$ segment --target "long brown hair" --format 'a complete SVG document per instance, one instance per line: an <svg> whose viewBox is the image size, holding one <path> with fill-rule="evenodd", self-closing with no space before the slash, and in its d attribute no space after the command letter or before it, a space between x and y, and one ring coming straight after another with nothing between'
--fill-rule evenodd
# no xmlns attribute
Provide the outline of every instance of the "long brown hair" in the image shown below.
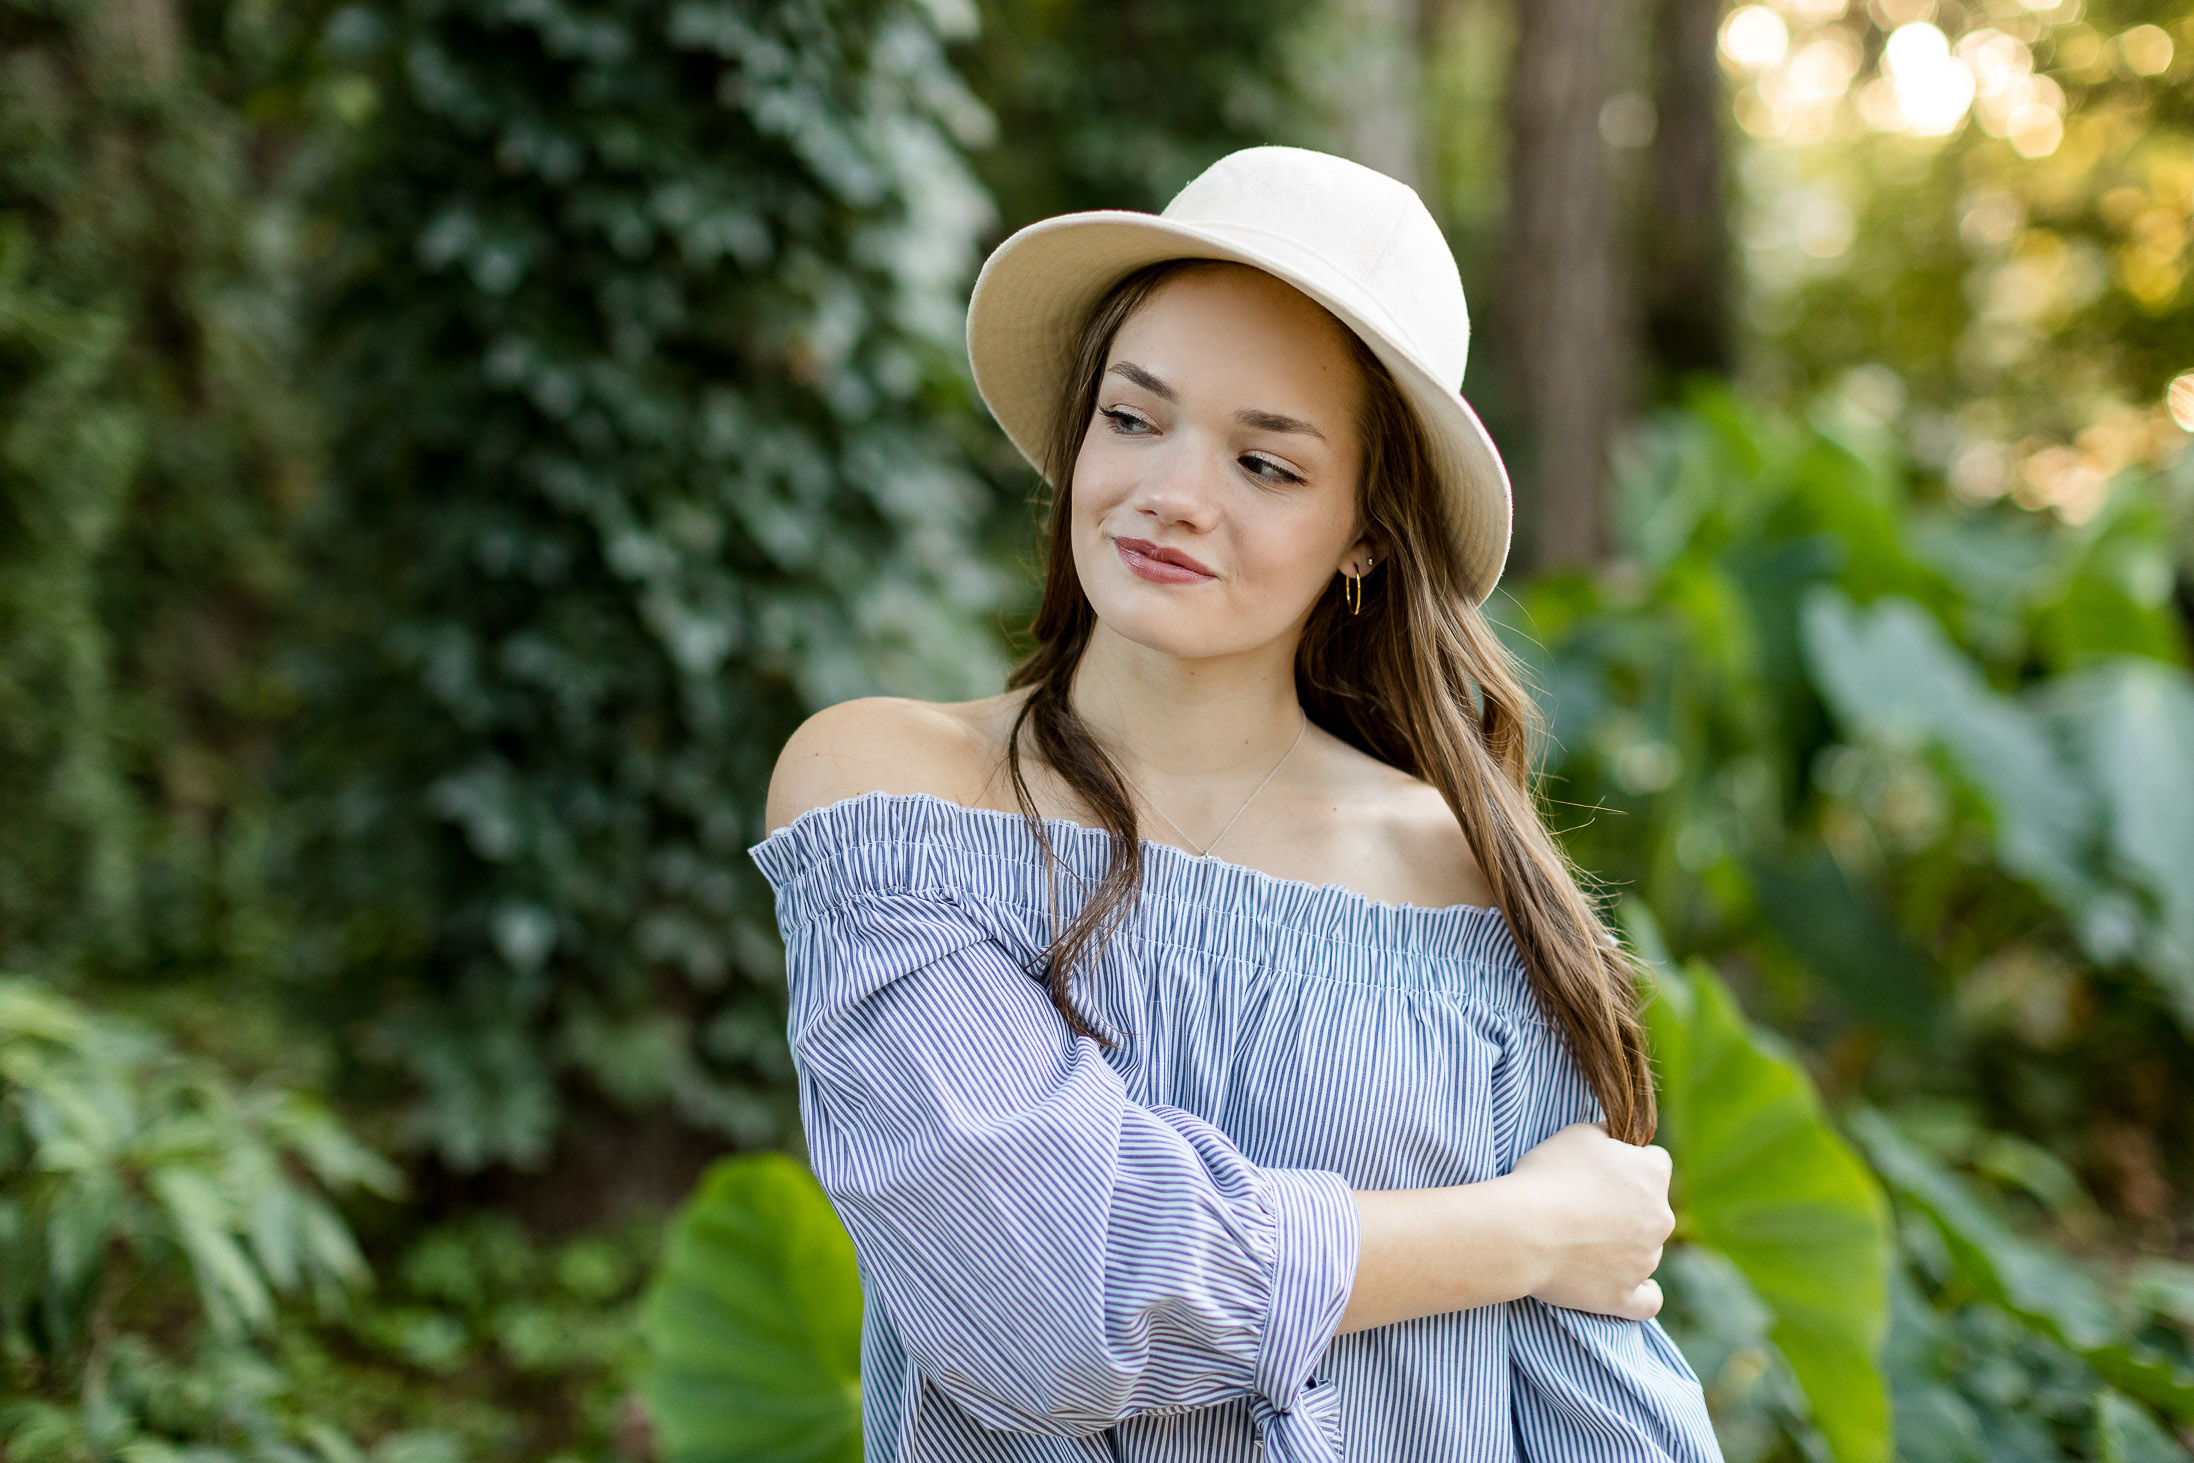
<svg viewBox="0 0 2194 1463"><path fill-rule="evenodd" d="M1338 595L1322 597L1305 628L1296 657L1297 696L1311 721L1354 747L1433 784L1453 811L1515 937L1539 1005L1558 1030L1605 1112L1610 1133L1640 1145L1654 1136L1656 1107L1631 955L1611 936L1577 871L1546 826L1533 786L1532 750L1540 731L1539 715L1510 655L1478 609L1438 511L1439 483L1421 426L1385 367L1354 332L1336 320L1361 377L1359 512L1380 556L1376 576L1365 580L1361 614L1345 612ZM1113 1045L1076 1010L1070 994L1073 971L1123 915L1141 883L1142 852L1137 812L1119 768L1075 712L1068 693L1096 621L1071 557L1069 489L1107 357L1119 329L1169 277L1215 261L1174 259L1143 267L1118 282L1094 308L1076 341L1045 464L1051 494L1043 596L1029 630L1036 647L1007 677L1008 689L1029 689L1007 739L1006 758L1017 801L1056 873L1057 860L1023 771L1023 736L1112 836L1101 881L1045 952L1050 997L1073 1032Z"/></svg>

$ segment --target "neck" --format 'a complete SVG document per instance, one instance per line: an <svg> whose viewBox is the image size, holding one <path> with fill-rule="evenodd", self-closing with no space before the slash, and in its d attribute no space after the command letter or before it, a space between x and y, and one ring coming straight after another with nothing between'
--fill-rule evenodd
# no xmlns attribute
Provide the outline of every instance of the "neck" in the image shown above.
<svg viewBox="0 0 2194 1463"><path fill-rule="evenodd" d="M1134 644L1098 623L1076 670L1070 696L1077 716L1134 777L1146 785L1215 782L1223 792L1246 774L1262 775L1297 737L1304 724L1295 688L1293 636L1238 654L1185 659Z"/></svg>

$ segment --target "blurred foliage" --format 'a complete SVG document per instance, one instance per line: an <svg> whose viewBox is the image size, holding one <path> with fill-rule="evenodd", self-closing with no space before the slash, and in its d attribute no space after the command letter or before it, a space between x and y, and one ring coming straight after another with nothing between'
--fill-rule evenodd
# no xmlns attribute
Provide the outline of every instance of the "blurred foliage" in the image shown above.
<svg viewBox="0 0 2194 1463"><path fill-rule="evenodd" d="M275 1365L270 1340L284 1309L334 1312L369 1278L364 1260L330 1200L353 1189L395 1196L401 1180L387 1161L353 1141L327 1110L301 1093L270 1087L238 1088L207 1063L183 1056L151 1033L90 1011L24 978L0 976L0 1360L8 1380L0 1410L0 1445L11 1460L192 1456L207 1458L295 1457L300 1443L339 1442L302 1378Z"/></svg>
<svg viewBox="0 0 2194 1463"><path fill-rule="evenodd" d="M1210 4L1197 0L983 0L978 28L953 52L996 119L995 144L976 149L973 162L999 207L998 234L1058 213L1099 207L1156 211L1210 162L1240 147L1275 142L1309 145L1321 119L1306 118L1302 95L1289 84L1295 48L1307 42L1325 9L1315 0L1271 0L1259 5Z"/></svg>
<svg viewBox="0 0 2194 1463"><path fill-rule="evenodd" d="M2019 1151L2011 1135L1970 1133L1979 1142L1946 1142L1944 1124L1910 1112L1901 1126L1864 1107L1854 1113L1852 1127L1895 1196L1902 1220L1903 1260L1892 1281L1893 1323L1884 1361L1895 1395L1900 1454L1912 1459L2185 1457L2172 1427L2184 1430L2189 1412L2185 1306L2169 1299L2186 1284L2187 1267L2158 1259L2135 1264L2108 1295L2090 1274L2094 1264L2011 1229L2005 1196L1951 1168L1955 1162L1981 1169L2002 1184L2002 1153ZM2050 1180L2059 1203L2078 1203L2076 1188ZM2028 1163L2027 1173L2047 1172L2046 1163Z"/></svg>
<svg viewBox="0 0 2194 1463"><path fill-rule="evenodd" d="M638 1311L641 1289L660 1242L660 1220L644 1215L547 1242L504 1213L473 1211L410 1228L401 1244L380 1260L375 1291L336 1317L282 1333L278 1364L313 1397L315 1410L346 1436L371 1441L362 1456L374 1463L459 1463L464 1460L649 1459L653 1456L652 1429L629 1387L639 1354ZM327 1454L326 1463L363 1463L359 1455Z"/></svg>
<svg viewBox="0 0 2194 1463"><path fill-rule="evenodd" d="M2079 0L2075 3L1974 0L1961 5L1775 6L1787 37L1744 64L1731 59L1736 119L1755 140L1743 153L1745 245L1758 386L1792 403L1856 371L1896 405L1915 459L1973 504L2005 498L2079 523L2100 511L2117 472L2166 465L2194 423L2194 401L2173 422L2165 387L2193 367L2194 293L2184 283L2194 258L2194 19L2176 0ZM2176 497L2177 546L2183 563L2194 561L2194 499Z"/></svg>
<svg viewBox="0 0 2194 1463"><path fill-rule="evenodd" d="M0 981L0 1404L0 1452L24 1463L118 1457L397 1463L649 1455L648 1427L629 1397L640 1289L660 1237L649 1217L544 1245L505 1215L477 1212L414 1229L373 1273L334 1201L347 1195L384 1215L402 1214L399 1172L351 1138L324 1107L302 1092L260 1083L244 1087L136 1025L96 1014L22 978Z"/></svg>
<svg viewBox="0 0 2194 1463"><path fill-rule="evenodd" d="M1931 1249L1924 1238L1915 1240L1915 1249L1927 1248L1938 1280L1957 1283L1965 1292L1995 1305L2059 1345L2078 1354L2109 1384L2179 1419L2194 1416L2194 1372L2184 1371L2179 1358L2128 1339L2128 1321L2140 1318L2118 1314L2078 1266L2011 1232L1958 1176L1943 1171L1876 1113L1861 1111L1855 1120L1859 1133L1902 1204L1932 1225L1941 1249Z"/></svg>
<svg viewBox="0 0 2194 1463"><path fill-rule="evenodd" d="M983 551L991 504L947 424L969 418L958 298L991 207L960 157L986 116L945 63L937 14L908 0L349 5L322 28L315 104L352 120L323 199L334 242L325 318L334 487L310 531L310 633L299 663L311 709L297 761L312 831L297 856L325 913L315 1019L362 1033L357 1057L414 1092L402 1134L454 1170L545 1164L572 1107L660 1113L744 1147L791 1138L777 953L766 888L748 861L775 752L806 712L859 692L974 694L1002 672L993 613L1004 578Z"/></svg>
<svg viewBox="0 0 2194 1463"><path fill-rule="evenodd" d="M286 535L314 471L310 413L291 377L296 349L288 212L279 191L265 186L249 125L211 85L230 65L220 45L189 47L165 8L6 0L0 8L0 854L0 960L47 974L82 966L181 973L260 958L269 942L260 854L270 817L259 787L283 698L257 648L295 586Z"/></svg>

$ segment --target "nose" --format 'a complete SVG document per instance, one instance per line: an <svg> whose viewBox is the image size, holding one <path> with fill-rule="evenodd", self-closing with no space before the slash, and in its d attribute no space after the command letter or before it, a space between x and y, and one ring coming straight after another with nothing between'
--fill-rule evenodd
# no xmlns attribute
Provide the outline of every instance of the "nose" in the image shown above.
<svg viewBox="0 0 2194 1463"><path fill-rule="evenodd" d="M1195 442L1190 433L1162 453L1153 454L1127 505L1135 512L1152 518L1160 525L1201 533L1214 525L1218 511L1218 492L1224 464L1212 462L1210 450Z"/></svg>

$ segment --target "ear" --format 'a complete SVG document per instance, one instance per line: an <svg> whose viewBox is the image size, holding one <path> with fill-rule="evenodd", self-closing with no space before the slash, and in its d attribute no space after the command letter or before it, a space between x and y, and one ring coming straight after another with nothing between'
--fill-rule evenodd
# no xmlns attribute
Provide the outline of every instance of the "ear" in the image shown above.
<svg viewBox="0 0 2194 1463"><path fill-rule="evenodd" d="M1369 574L1376 563L1384 558L1381 546L1367 531L1344 549L1336 571L1344 575L1364 576Z"/></svg>

